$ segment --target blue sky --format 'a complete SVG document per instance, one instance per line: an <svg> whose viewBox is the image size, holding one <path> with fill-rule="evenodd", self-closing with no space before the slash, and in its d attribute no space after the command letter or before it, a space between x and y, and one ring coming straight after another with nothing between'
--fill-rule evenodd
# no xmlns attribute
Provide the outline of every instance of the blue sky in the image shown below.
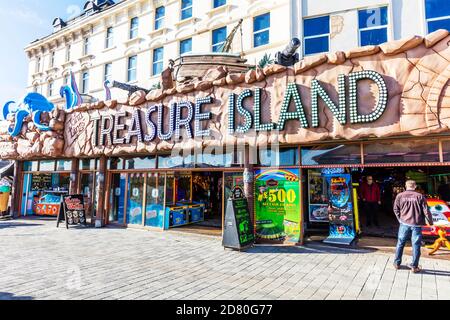
<svg viewBox="0 0 450 320"><path fill-rule="evenodd" d="M26 93L25 89L27 80L27 71L28 69L27 58L24 52L24 47L34 40L49 34L52 32L52 22L55 17L59 16L65 20L80 11L85 1L75 0L0 0L0 42L2 45L0 52L0 107L8 100L18 100Z"/></svg>

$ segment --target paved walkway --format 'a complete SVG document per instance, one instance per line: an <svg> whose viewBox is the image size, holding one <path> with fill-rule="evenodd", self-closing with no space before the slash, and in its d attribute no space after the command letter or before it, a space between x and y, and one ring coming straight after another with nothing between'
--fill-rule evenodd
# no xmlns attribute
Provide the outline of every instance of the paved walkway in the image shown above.
<svg viewBox="0 0 450 320"><path fill-rule="evenodd" d="M101 229L56 229L55 222L38 220L17 220L0 222L0 299L259 299L450 299L450 261L423 259L421 264L426 270L421 274L413 274L406 270L396 271L392 265L392 255L358 249L340 249L319 244L311 244L303 248L258 246L245 253L240 253L222 249L219 238L174 232L162 233L109 228Z"/></svg>

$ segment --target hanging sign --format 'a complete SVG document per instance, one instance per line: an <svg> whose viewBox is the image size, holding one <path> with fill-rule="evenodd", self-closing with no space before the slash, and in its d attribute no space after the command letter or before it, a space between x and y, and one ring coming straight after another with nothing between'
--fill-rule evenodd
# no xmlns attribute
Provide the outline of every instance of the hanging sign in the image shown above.
<svg viewBox="0 0 450 320"><path fill-rule="evenodd" d="M333 174L326 177L328 188L328 195L329 201L328 214L330 226L330 233L328 238L324 241L325 243L350 245L355 240L356 236L354 221L354 217L353 206L351 198L352 194L351 187L351 175L347 174Z"/></svg>
<svg viewBox="0 0 450 320"><path fill-rule="evenodd" d="M299 169L290 169L288 170L260 170L256 171L255 209L256 215L256 236L259 241L280 242L291 242L296 243L300 242L301 234L301 217L300 194Z"/></svg>

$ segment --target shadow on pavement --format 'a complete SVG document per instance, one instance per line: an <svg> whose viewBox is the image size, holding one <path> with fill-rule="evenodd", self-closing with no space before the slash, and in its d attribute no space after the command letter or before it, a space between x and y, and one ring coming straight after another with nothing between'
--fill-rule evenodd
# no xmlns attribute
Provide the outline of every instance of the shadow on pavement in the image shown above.
<svg viewBox="0 0 450 320"><path fill-rule="evenodd" d="M349 247L332 246L311 242L303 246L295 247L297 246L291 246L263 245L258 245L245 251L245 253L252 254L262 254L260 253L268 254L272 253L285 254L346 254L368 254L377 250L371 249L365 249Z"/></svg>
<svg viewBox="0 0 450 320"><path fill-rule="evenodd" d="M0 223L0 229L12 228L25 227L29 227L42 226L42 224L30 223L12 222L6 222L4 223Z"/></svg>
<svg viewBox="0 0 450 320"><path fill-rule="evenodd" d="M12 293L0 292L0 300L33 300L33 297L29 296L16 296L13 294Z"/></svg>
<svg viewBox="0 0 450 320"><path fill-rule="evenodd" d="M422 268L421 274L426 274L430 275L443 276L450 277L450 272L446 271L435 270L423 269Z"/></svg>

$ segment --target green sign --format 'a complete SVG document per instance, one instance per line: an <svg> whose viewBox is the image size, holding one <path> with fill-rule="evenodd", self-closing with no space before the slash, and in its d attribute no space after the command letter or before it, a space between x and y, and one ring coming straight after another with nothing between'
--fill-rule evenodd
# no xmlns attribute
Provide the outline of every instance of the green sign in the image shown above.
<svg viewBox="0 0 450 320"><path fill-rule="evenodd" d="M257 170L256 173L255 207L256 215L256 235L259 240L279 242L299 242L301 233L301 217L300 194L299 169L278 169L276 170Z"/></svg>
<svg viewBox="0 0 450 320"><path fill-rule="evenodd" d="M251 226L250 213L249 215L247 199L242 198L240 199L234 199L233 202L235 213L239 239L240 244L243 246L253 242L254 240L253 228Z"/></svg>

